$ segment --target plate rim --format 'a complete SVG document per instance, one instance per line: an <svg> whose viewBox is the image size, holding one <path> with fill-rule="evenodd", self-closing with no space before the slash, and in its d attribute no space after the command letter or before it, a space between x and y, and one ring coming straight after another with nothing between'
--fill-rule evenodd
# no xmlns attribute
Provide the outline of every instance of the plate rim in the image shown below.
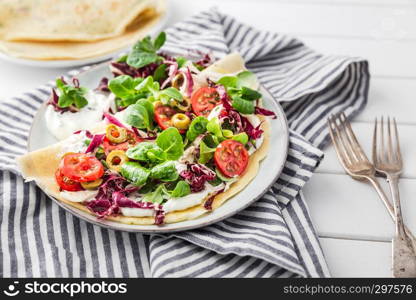
<svg viewBox="0 0 416 300"><path fill-rule="evenodd" d="M272 105L274 110L278 113L278 118L280 118L283 124L285 146L283 155L284 161L278 166L278 171L267 186L255 197L243 205L212 220L202 221L200 223L196 224L187 225L180 228L170 228L154 225L144 225L147 226L155 226L155 228L136 228L141 225L132 225L120 223L113 221L101 221L98 219L90 219L83 215L78 209L66 204L45 192L40 186L36 184L46 195L61 207L72 214L72 215L92 224L108 229L127 232L146 233L168 233L185 231L203 227L219 222L230 217L247 208L263 196L272 186L281 175L287 159L289 148L289 128L287 119L282 106L280 104L273 96L270 91L261 84L259 84L261 89L267 92L269 98L273 99ZM31 138L33 131L35 120L38 119L43 107L47 106L47 101L44 101L40 106L34 115L28 134L27 151L31 152ZM93 72L109 62L103 62L79 73L77 75ZM114 227L108 222L113 222L126 227L124 228ZM204 214L192 220L202 219L208 214ZM236 195L227 200L226 202L232 200ZM267 155L270 155L270 149L269 151ZM260 168L262 162L260 160ZM239 193L244 191L244 189L239 192Z"/></svg>

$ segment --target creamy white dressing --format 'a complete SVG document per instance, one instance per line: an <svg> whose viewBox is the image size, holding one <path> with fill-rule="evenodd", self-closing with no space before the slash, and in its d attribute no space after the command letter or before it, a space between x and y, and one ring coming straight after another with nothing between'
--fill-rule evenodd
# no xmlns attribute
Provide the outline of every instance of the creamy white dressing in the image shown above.
<svg viewBox="0 0 416 300"><path fill-rule="evenodd" d="M129 217L141 217L154 216L155 214L155 210L153 209L132 208L127 207L120 207L121 214L124 216Z"/></svg>
<svg viewBox="0 0 416 300"><path fill-rule="evenodd" d="M94 127L101 121L103 113L107 111L114 99L114 95L110 94L109 96L89 90L85 97L88 101L88 104L78 112L73 113L69 111L63 112L63 113L55 111L52 105L48 105L45 112L45 117L47 128L58 140L62 140L70 136L74 132L82 129L86 129Z"/></svg>
<svg viewBox="0 0 416 300"><path fill-rule="evenodd" d="M72 192L64 190L60 192L60 196L64 199L73 202L87 202L93 200L96 196L98 192L98 190L88 190Z"/></svg>
<svg viewBox="0 0 416 300"><path fill-rule="evenodd" d="M183 210L187 208L192 207L201 203L204 199L210 195L223 189L225 185L221 184L217 186L213 186L206 182L204 190L197 193L192 193L186 196L177 198L172 198L167 201L163 206L163 210L167 213L172 211Z"/></svg>
<svg viewBox="0 0 416 300"><path fill-rule="evenodd" d="M84 143L88 138L86 135L86 131L82 131L78 134L74 134L69 137L64 141L62 143L61 149L57 155L59 156L57 157L62 157L64 154L69 152L80 153L85 152L88 146Z"/></svg>
<svg viewBox="0 0 416 300"><path fill-rule="evenodd" d="M210 113L207 118L209 120L211 120L217 117L218 118L220 114L223 109L223 105L221 104L213 108L213 109Z"/></svg>

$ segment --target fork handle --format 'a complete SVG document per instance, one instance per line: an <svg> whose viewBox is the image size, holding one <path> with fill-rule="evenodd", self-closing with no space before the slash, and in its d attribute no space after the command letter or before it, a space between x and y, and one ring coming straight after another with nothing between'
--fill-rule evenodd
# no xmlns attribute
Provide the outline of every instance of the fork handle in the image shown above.
<svg viewBox="0 0 416 300"><path fill-rule="evenodd" d="M369 176L367 178L373 186L375 189L380 198L387 209L388 212L394 223L396 219L395 215L395 211L394 207L386 195L379 182L375 176ZM415 252L416 252L416 239L410 230L403 224L404 231L408 239L411 243Z"/></svg>
<svg viewBox="0 0 416 300"><path fill-rule="evenodd" d="M392 196L394 210L396 229L396 234L402 237L405 233L404 224L402 215L401 210L400 198L398 185L398 181L399 177L395 175L393 175L387 174L387 181L389 184Z"/></svg>

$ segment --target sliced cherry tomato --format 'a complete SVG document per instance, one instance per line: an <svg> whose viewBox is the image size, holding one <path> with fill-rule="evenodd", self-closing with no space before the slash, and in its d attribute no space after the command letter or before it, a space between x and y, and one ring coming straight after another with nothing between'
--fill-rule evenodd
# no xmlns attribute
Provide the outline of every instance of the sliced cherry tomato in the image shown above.
<svg viewBox="0 0 416 300"><path fill-rule="evenodd" d="M199 116L203 116L207 117L214 107L221 104L220 97L215 87L203 87L199 89L192 95L191 100L192 108L195 114Z"/></svg>
<svg viewBox="0 0 416 300"><path fill-rule="evenodd" d="M127 141L119 144L111 142L106 136L103 141L103 146L105 154L107 155L113 150L121 150L125 151L130 147L135 145L144 140L139 137L133 132L131 131L127 131Z"/></svg>
<svg viewBox="0 0 416 300"><path fill-rule="evenodd" d="M155 119L158 124L161 128L163 130L173 126L171 120L171 119L176 113L176 112L172 107L164 105L160 105L155 108Z"/></svg>
<svg viewBox="0 0 416 300"><path fill-rule="evenodd" d="M78 191L83 190L83 189L80 183L72 180L65 176L61 173L60 169L58 169L55 173L55 178L58 184L62 190L71 191Z"/></svg>
<svg viewBox="0 0 416 300"><path fill-rule="evenodd" d="M156 107L154 112L156 121L162 130L164 130L170 127L174 127L172 120L172 117L177 113L172 107L165 105L160 105ZM178 131L182 134L186 132L187 131L182 129Z"/></svg>
<svg viewBox="0 0 416 300"><path fill-rule="evenodd" d="M104 168L102 164L96 157L89 154L79 153L75 153L71 154L68 154L63 157L61 161L60 168L62 174L70 179L74 181L80 182L84 182L93 181L102 177L104 173Z"/></svg>
<svg viewBox="0 0 416 300"><path fill-rule="evenodd" d="M214 156L214 160L217 167L221 172L223 174L228 177L234 177L242 174L245 170L248 164L249 155L243 144L234 140L225 140L218 146L215 152Z"/></svg>

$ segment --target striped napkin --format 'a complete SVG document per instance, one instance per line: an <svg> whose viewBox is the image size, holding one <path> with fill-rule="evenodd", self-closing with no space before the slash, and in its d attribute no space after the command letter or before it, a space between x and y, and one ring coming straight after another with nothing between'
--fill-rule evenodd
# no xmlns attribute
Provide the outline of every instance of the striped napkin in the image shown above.
<svg viewBox="0 0 416 300"><path fill-rule="evenodd" d="M17 276L22 277L325 277L330 276L301 189L311 176L323 157L322 148L329 142L325 119L331 114L343 111L351 118L363 109L366 103L369 83L368 63L358 58L322 55L307 47L300 41L286 35L260 31L242 24L212 8L167 29L169 39L163 50L169 53L184 54L210 52L216 59L236 50L246 59L248 69L256 73L261 82L283 106L290 126L289 155L281 176L264 196L249 208L226 220L201 229L165 235L145 235L108 230L91 224L72 216L53 202L34 183L25 183L16 170L15 157L25 153L30 126L36 111L48 96L53 82L20 96L0 102L0 234L0 276L5 277ZM76 75L78 70L69 75Z"/></svg>

